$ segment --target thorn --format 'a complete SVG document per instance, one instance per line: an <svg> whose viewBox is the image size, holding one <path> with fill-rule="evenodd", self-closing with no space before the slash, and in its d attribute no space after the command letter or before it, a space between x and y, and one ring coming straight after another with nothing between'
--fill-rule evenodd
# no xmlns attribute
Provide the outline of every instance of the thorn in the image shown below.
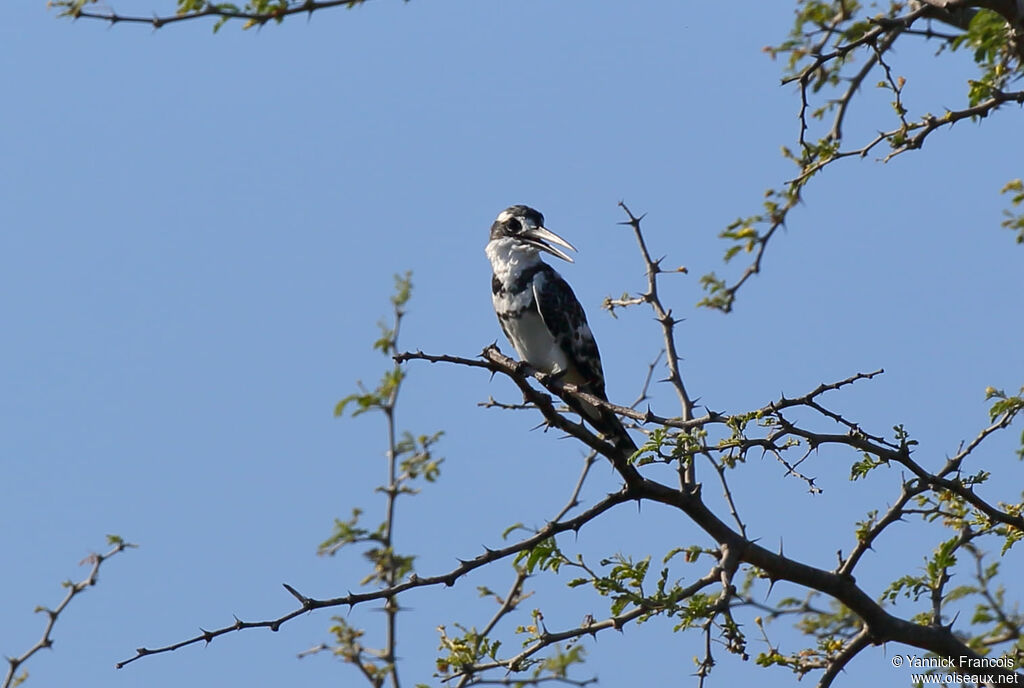
<svg viewBox="0 0 1024 688"><path fill-rule="evenodd" d="M299 593L295 588L286 583L282 583L283 587L293 596L302 603L306 603L307 598Z"/></svg>

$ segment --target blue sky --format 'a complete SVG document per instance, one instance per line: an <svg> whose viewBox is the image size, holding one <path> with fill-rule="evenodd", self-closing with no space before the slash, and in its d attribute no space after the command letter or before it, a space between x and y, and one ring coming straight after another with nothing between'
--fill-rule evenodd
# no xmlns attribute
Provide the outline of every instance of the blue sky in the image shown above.
<svg viewBox="0 0 1024 688"><path fill-rule="evenodd" d="M650 315L636 310L614 320L598 309L603 297L643 288L643 268L616 202L643 213L651 250L692 271L665 284L665 297L686 321L678 328L688 389L715 410L739 410L882 366L886 375L833 397L836 407L880 433L902 422L921 443L918 458L933 468L986 423L985 386L1017 388L1024 379L1024 321L1018 316L1022 250L1000 226L1000 186L1022 171L1006 142L1019 138L1019 109L932 135L923 150L881 165L869 159L839 165L814 183L731 316L696 309L699 273L721 268L718 232L735 217L757 212L762 192L793 173L777 151L797 134L797 96L761 48L786 35L790 6L764 3L740 13L722 3L442 2L378 2L245 32L229 24L214 36L204 21L152 29L57 20L40 2L13 3L0 30L5 105L0 112L0 317L4 323L0 372L0 546L6 554L0 653L17 655L39 637L35 604L56 604L61 580L85 574L75 564L115 532L142 546L108 563L99 586L77 600L55 632L55 649L29 663L31 685L313 685L360 678L327 656L295 661L294 654L326 639L328 613L300 618L276 634L254 631L113 670L138 647L169 643L232 620L276 617L293 606L281 582L321 598L356 588L366 566L356 554L317 559L314 548L355 505L378 514L384 436L380 419L336 420L331 410L359 379L373 382L388 362L370 349L396 273L412 269L416 288L401 340L406 348L473 356L500 335L489 300L486 231L497 212L511 203L529 203L581 250L574 266L558 266L582 299L602 348L611 398L629 402L661 343ZM441 573L496 542L511 523L541 524L561 507L579 471L581 451L551 434L530 431L537 419L476 408L489 395L515 402L512 385L474 371L412 364L399 422L416 433L445 428L443 480L398 507L398 547L417 554L421 574ZM854 520L896 498L897 471L848 484L850 455L822 454L806 466L826 492L814 497L769 459L744 466L733 482L755 535L815 564L831 568L837 547L850 547ZM602 685L685 683L700 637L671 634L664 620L589 645L591 660L577 676L599 675ZM400 638L406 683L429 680L439 623L483 624L493 610L476 599L475 586L507 587L511 569L499 566L454 588L409 594ZM640 556L706 540L677 517L648 508L615 513L577 545L596 558L620 551ZM912 114L958 106L968 55L932 58L928 46L898 53ZM887 534L886 549L863 563L880 587L928 553L941 535L907 526ZM541 578L533 601L552 629L576 626L584 613L607 614L605 601ZM986 496L1015 502L1022 479L1012 433L993 440L977 460L1005 471ZM736 662L718 652L717 683L756 677L760 685L791 685L792 675ZM877 650L851 665L857 679L900 680ZM848 133L876 130L886 100L869 92ZM381 615L354 611L351 622L379 628ZM614 489L612 477L601 471L591 495ZM673 398L662 389L655 405L670 416Z"/></svg>

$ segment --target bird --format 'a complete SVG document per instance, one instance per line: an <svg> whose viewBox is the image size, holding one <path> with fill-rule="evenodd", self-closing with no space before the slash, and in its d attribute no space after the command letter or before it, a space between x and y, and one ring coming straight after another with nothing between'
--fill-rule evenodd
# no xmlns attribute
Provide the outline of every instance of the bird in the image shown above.
<svg viewBox="0 0 1024 688"><path fill-rule="evenodd" d="M503 210L492 224L485 252L492 266L492 302L503 332L521 359L537 370L554 376L603 401L608 401L600 353L583 308L570 286L556 270L542 260L541 253L546 253L573 264L573 259L565 250L578 251L572 244L545 227L544 217L540 212L526 205L514 205ZM573 409L617 446L633 452L636 447L616 414L609 409L576 399Z"/></svg>

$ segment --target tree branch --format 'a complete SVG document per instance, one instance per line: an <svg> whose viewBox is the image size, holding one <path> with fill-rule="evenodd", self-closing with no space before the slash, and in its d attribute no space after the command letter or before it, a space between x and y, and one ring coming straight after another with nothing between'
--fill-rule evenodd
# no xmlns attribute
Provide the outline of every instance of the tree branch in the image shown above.
<svg viewBox="0 0 1024 688"><path fill-rule="evenodd" d="M219 19L215 30L228 20L246 20L244 28L263 25L271 21L280 22L288 16L301 13L312 15L315 11L342 6L349 8L361 4L367 0L279 0L272 2L253 0L246 5L246 9L239 9L232 4L207 1L189 4L198 5L198 9L179 10L176 14L147 16L118 14L113 8L103 11L95 11L84 9L88 5L96 4L99 0L50 0L49 6L58 9L58 17L80 18L106 21L112 25L122 23L151 25L155 30L171 24L208 17Z"/></svg>
<svg viewBox="0 0 1024 688"><path fill-rule="evenodd" d="M135 656L115 664L119 669L143 657L169 652L201 642L208 644L218 637L231 633L249 629L264 628L275 631L290 620L314 610L344 606L353 607L370 601L385 600L412 589L442 585L450 587L467 574L481 567L533 547L553 535L571 530L576 531L590 521L619 504L632 500L633 496L625 489L609 495L575 517L560 522L548 523L533 535L507 547L493 550L489 549L471 560L461 561L459 565L447 573L428 577L420 577L413 573L406 581L389 587L363 593L350 593L343 596L321 599L305 596L288 584L283 584L287 591L301 603L299 607L277 618L262 621L246 622L236 618L233 624L209 631L202 629L200 634L181 641L157 648L137 648Z"/></svg>
<svg viewBox="0 0 1024 688"><path fill-rule="evenodd" d="M60 603L54 608L38 607L37 611L45 613L48 619L40 639L31 647L19 656L7 658L8 668L0 688L10 688L20 683L25 678L16 676L18 669L40 650L52 647L52 632L58 619L74 598L98 582L98 574L103 563L112 557L128 548L134 548L138 546L115 536L108 536L108 542L114 546L105 554L92 554L79 564L91 563L92 567L86 577L77 582L67 581L63 584L67 591Z"/></svg>

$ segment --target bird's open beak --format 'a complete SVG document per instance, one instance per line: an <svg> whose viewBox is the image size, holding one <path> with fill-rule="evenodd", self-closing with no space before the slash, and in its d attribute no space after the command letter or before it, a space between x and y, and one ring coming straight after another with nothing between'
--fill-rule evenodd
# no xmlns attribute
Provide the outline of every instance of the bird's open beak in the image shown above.
<svg viewBox="0 0 1024 688"><path fill-rule="evenodd" d="M573 263L574 261L572 257L552 244L574 251L578 251L573 245L556 234L541 226L524 230L520 236L532 245L539 249L552 254L568 262Z"/></svg>

